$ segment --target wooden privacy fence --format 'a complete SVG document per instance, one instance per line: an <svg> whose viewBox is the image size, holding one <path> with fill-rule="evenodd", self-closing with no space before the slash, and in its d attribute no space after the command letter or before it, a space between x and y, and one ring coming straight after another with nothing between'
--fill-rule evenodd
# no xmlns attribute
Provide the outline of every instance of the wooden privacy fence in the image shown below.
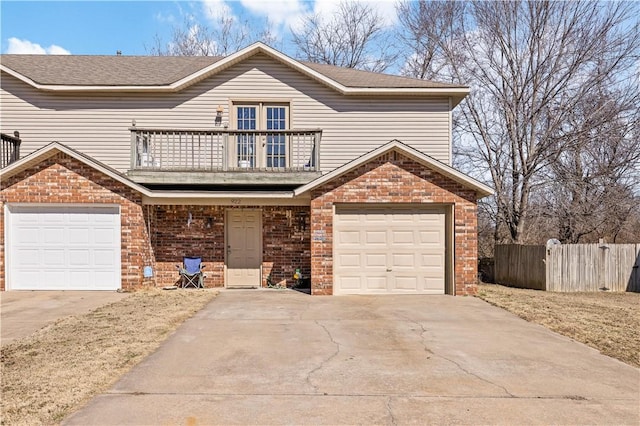
<svg viewBox="0 0 640 426"><path fill-rule="evenodd" d="M548 248L540 245L533 246L521 245L498 245L495 249L495 282L517 287L562 292L610 290L640 292L640 244L569 244L567 245L554 245Z"/></svg>

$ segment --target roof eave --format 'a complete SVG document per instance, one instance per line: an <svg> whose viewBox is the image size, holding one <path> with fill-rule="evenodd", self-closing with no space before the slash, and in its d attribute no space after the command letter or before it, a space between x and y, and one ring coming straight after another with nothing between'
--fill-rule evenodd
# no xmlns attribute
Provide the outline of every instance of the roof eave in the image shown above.
<svg viewBox="0 0 640 426"><path fill-rule="evenodd" d="M344 95L363 96L397 95L412 96L451 97L453 101L452 106L457 105L469 92L469 88L465 87L455 88L391 88L367 88L346 86L316 71L294 59L260 42L257 42L171 84L147 86L122 85L116 86L94 85L61 85L41 84L1 64L0 69L1 70L40 90L55 92L156 92L163 93L178 92L245 59L260 53L265 54L323 84L335 90Z"/></svg>

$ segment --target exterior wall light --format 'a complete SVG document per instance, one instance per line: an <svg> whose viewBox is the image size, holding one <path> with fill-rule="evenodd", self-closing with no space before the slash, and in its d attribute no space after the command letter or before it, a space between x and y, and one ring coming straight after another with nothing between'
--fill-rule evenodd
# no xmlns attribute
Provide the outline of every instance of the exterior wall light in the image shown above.
<svg viewBox="0 0 640 426"><path fill-rule="evenodd" d="M224 110L222 106L220 105L218 105L216 111L215 122L215 126L217 126L217 127L222 125L222 117Z"/></svg>

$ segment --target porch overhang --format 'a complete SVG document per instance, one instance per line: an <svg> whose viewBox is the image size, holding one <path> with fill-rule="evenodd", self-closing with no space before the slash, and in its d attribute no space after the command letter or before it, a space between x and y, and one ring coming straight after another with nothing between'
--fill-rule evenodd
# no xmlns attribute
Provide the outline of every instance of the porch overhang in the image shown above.
<svg viewBox="0 0 640 426"><path fill-rule="evenodd" d="M238 190L216 191L194 190L156 190L148 188L134 181L127 176L111 168L96 160L58 142L52 143L26 156L2 169L2 183L6 183L8 178L35 166L48 159L60 153L64 154L92 168L140 193L142 197L142 204L156 205L167 204L175 204L179 205L190 204L208 205L213 204L236 206L277 205L309 205L310 201L308 194L302 194L296 197L292 190L275 191L271 190L252 190L248 191Z"/></svg>
<svg viewBox="0 0 640 426"><path fill-rule="evenodd" d="M284 185L303 185L308 183L321 176L321 172L274 172L252 171L216 172L178 171L134 170L127 171L127 177L137 183L153 185L243 185L263 186Z"/></svg>

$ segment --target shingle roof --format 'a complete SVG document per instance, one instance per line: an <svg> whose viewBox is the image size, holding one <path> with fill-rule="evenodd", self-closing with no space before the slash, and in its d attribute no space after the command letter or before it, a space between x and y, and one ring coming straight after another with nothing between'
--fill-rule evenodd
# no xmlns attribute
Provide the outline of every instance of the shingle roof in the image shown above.
<svg viewBox="0 0 640 426"><path fill-rule="evenodd" d="M196 72L222 59L222 57L203 57L139 56L116 56L56 55L0 55L1 64L39 84L46 85L101 86L161 86L171 84Z"/></svg>
<svg viewBox="0 0 640 426"><path fill-rule="evenodd" d="M174 83L199 71L219 61L225 57L151 56L116 56L58 55L0 55L0 64L41 85L84 86L164 86ZM460 88L464 86L442 83L386 74L370 72L328 65L300 61L299 63L347 87L360 88Z"/></svg>
<svg viewBox="0 0 640 426"><path fill-rule="evenodd" d="M347 87L360 88L444 88L467 87L465 86L457 85L400 76L388 74L371 72L354 69L335 66L331 65L300 61L300 63L334 80Z"/></svg>

